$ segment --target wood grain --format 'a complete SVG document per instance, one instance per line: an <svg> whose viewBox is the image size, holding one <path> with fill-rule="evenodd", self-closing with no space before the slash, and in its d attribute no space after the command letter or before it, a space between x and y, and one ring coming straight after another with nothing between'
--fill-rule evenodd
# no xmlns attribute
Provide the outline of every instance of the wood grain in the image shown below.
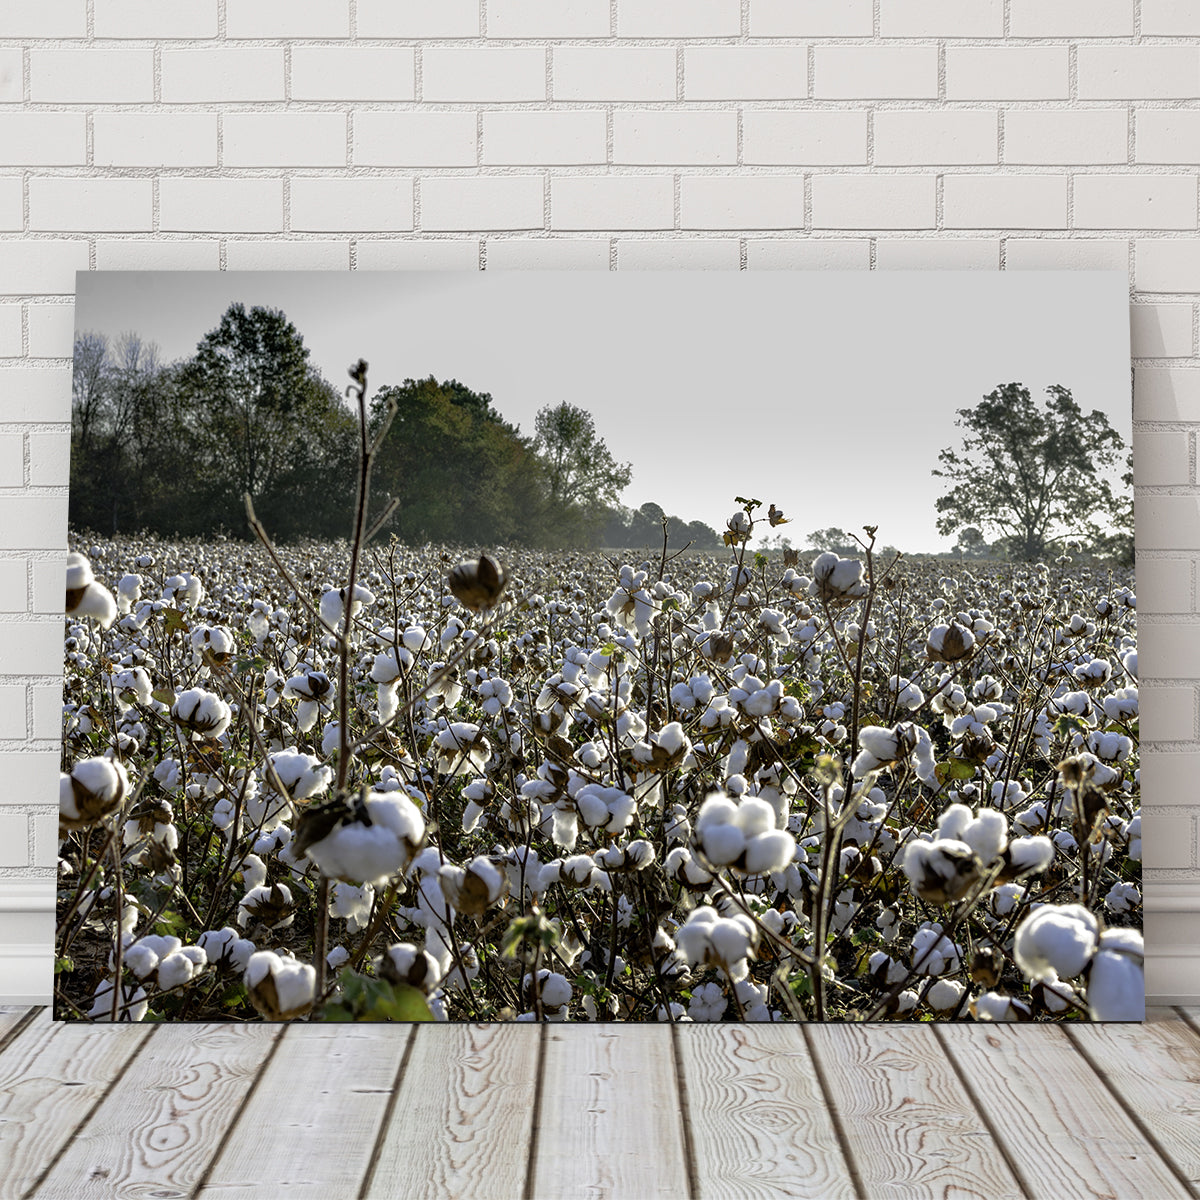
<svg viewBox="0 0 1200 1200"><path fill-rule="evenodd" d="M1035 1195L1056 1196L1166 1200L1188 1194L1158 1154L1146 1142L1059 1025L1042 1023L1025 1025L943 1025L938 1034L968 1080L1005 1149Z"/></svg>
<svg viewBox="0 0 1200 1200"><path fill-rule="evenodd" d="M76 1133L92 1108L99 1102L151 1033L151 1027L132 1025L103 1026L52 1022L50 1008L41 1008L30 1023L0 1055L0 1185L5 1196L23 1196Z"/></svg>
<svg viewBox="0 0 1200 1200"><path fill-rule="evenodd" d="M34 1195L57 1200L114 1200L130 1197L165 1199L189 1196L199 1182L275 1040L283 1033L282 1025L178 1024L158 1026L151 1040L76 1137ZM123 1033L121 1029L100 1029L110 1037Z"/></svg>
<svg viewBox="0 0 1200 1200"><path fill-rule="evenodd" d="M546 1044L536 1161L531 1195L539 1200L672 1200L689 1196L680 1111L669 1025L549 1026Z"/></svg>
<svg viewBox="0 0 1200 1200"><path fill-rule="evenodd" d="M524 1189L536 1085L539 1031L535 1025L424 1025L415 1029L413 1046L376 1159L367 1197L415 1200L465 1198L472 1200L517 1200Z"/></svg>
<svg viewBox="0 0 1200 1200"><path fill-rule="evenodd" d="M22 1023L33 1010L28 1006L13 1007L7 1006L0 1006L0 1047L20 1027Z"/></svg>
<svg viewBox="0 0 1200 1200"><path fill-rule="evenodd" d="M695 1170L702 1200L775 1200L782 1197L853 1198L856 1193L803 1036L795 1025L765 1024L688 1024L677 1026L676 1035L690 1118Z"/></svg>
<svg viewBox="0 0 1200 1200"><path fill-rule="evenodd" d="M294 1024L289 1026L197 1196L203 1200L261 1200L266 1188L276 1189L290 1199L355 1197L370 1166L378 1133L412 1027L390 1024Z"/></svg>
<svg viewBox="0 0 1200 1200"><path fill-rule="evenodd" d="M872 1197L976 1197L992 1200L1021 1197L1021 1189L928 1025L811 1025L808 1033L865 1195Z"/></svg>

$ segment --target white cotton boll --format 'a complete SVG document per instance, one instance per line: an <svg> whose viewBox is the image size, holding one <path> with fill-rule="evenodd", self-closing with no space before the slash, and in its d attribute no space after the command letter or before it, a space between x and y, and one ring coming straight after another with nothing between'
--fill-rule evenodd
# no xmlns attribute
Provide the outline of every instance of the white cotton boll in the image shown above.
<svg viewBox="0 0 1200 1200"><path fill-rule="evenodd" d="M1140 862L1142 857L1142 844L1140 810L1130 821L1126 831L1128 839L1127 852L1128 856L1132 861Z"/></svg>
<svg viewBox="0 0 1200 1200"><path fill-rule="evenodd" d="M249 890L260 888L265 884L267 877L267 869L265 863L257 854L249 853L244 856L239 869L245 886Z"/></svg>
<svg viewBox="0 0 1200 1200"><path fill-rule="evenodd" d="M363 801L369 825L350 818L337 825L329 834L306 848L307 855L325 875L349 883L381 883L407 869L425 834L425 823L420 811L412 801L398 793L373 792Z"/></svg>
<svg viewBox="0 0 1200 1200"><path fill-rule="evenodd" d="M250 940L241 938L233 928L226 926L220 930L203 932L197 940L197 947L203 950L210 963L224 970L231 970L239 973L243 972L256 947Z"/></svg>
<svg viewBox="0 0 1200 1200"><path fill-rule="evenodd" d="M1101 934L1098 951L1092 961L1088 978L1086 994L1093 1021L1143 1021L1145 1016L1144 946L1142 934L1130 929L1110 929Z"/></svg>
<svg viewBox="0 0 1200 1200"><path fill-rule="evenodd" d="M963 840L962 835L963 831L970 825L974 818L971 810L965 804L955 803L947 807L940 817L937 828L937 837L943 839Z"/></svg>
<svg viewBox="0 0 1200 1200"><path fill-rule="evenodd" d="M875 951L868 960L868 970L876 980L886 985L892 985L907 977L908 969L905 964L894 959L886 951Z"/></svg>
<svg viewBox="0 0 1200 1200"><path fill-rule="evenodd" d="M1029 914L1016 929L1013 953L1018 966L1030 980L1039 981L1052 971L1060 978L1069 979L1079 975L1097 949L1099 938L1099 928L1095 916L1080 904L1055 905L1045 904Z"/></svg>
<svg viewBox="0 0 1200 1200"><path fill-rule="evenodd" d="M717 866L728 865L738 860L746 850L746 838L740 828L733 824L711 824L703 829L697 829L697 837L705 857L711 863Z"/></svg>
<svg viewBox="0 0 1200 1200"><path fill-rule="evenodd" d="M315 993L316 973L314 967L280 956L272 951L258 951L251 956L245 971L245 982L251 1003L267 1020L276 1021L292 1020L308 1011L316 999Z"/></svg>
<svg viewBox="0 0 1200 1200"><path fill-rule="evenodd" d="M144 979L157 969L159 961L159 955L148 945L138 942L124 948L123 953L123 964L140 979Z"/></svg>
<svg viewBox="0 0 1200 1200"><path fill-rule="evenodd" d="M720 1021L728 1006L728 1000L719 984L710 982L693 989L687 1012L693 1022L706 1023Z"/></svg>
<svg viewBox="0 0 1200 1200"><path fill-rule="evenodd" d="M559 1008L569 1003L573 993L572 985L561 973L547 971L539 971L539 980L543 1005L548 1007ZM528 975L524 978L529 979Z"/></svg>
<svg viewBox="0 0 1200 1200"><path fill-rule="evenodd" d="M1007 883L998 886L989 894L988 903L991 910L994 915L1002 918L1010 915L1023 895L1025 890L1021 884Z"/></svg>
<svg viewBox="0 0 1200 1200"><path fill-rule="evenodd" d="M1055 850L1053 842L1044 835L1015 838L1008 846L1008 860L1017 871L1022 874L1038 872L1046 869L1054 860Z"/></svg>
<svg viewBox="0 0 1200 1200"><path fill-rule="evenodd" d="M980 860L985 866L994 862L1003 852L1007 844L1008 823L1002 814L993 809L984 809L966 826L961 835L961 840L971 847Z"/></svg>
<svg viewBox="0 0 1200 1200"><path fill-rule="evenodd" d="M177 952L160 960L157 970L157 980L159 988L166 990L185 984L197 973L197 966L189 956L181 952Z"/></svg>
<svg viewBox="0 0 1200 1200"><path fill-rule="evenodd" d="M1139 695L1137 687L1128 687L1117 690L1103 699L1102 706L1105 713L1109 720L1124 722L1137 718L1139 711Z"/></svg>
<svg viewBox="0 0 1200 1200"><path fill-rule="evenodd" d="M59 793L59 813L60 825L67 829L81 828L99 821L120 807L130 784L124 764L97 756L74 763L70 773L61 775Z"/></svg>
<svg viewBox="0 0 1200 1200"><path fill-rule="evenodd" d="M945 1012L956 1008L966 990L965 985L960 982L948 979L940 979L925 993L925 1001L933 1010Z"/></svg>
<svg viewBox="0 0 1200 1200"><path fill-rule="evenodd" d="M1030 1019L1031 1013L1027 1006L1011 997L994 992L986 992L970 1001L969 1010L973 1018L979 1022L1011 1022Z"/></svg>
<svg viewBox="0 0 1200 1200"><path fill-rule="evenodd" d="M793 860L796 844L791 834L785 831L773 829L753 837L747 844L744 871L750 875L758 875L781 871Z"/></svg>
<svg viewBox="0 0 1200 1200"><path fill-rule="evenodd" d="M748 840L762 834L775 829L775 813L771 805L761 798L748 796L742 799L737 808L735 820Z"/></svg>
<svg viewBox="0 0 1200 1200"><path fill-rule="evenodd" d="M331 767L322 765L317 757L297 750L293 745L269 755L269 762L293 800L305 800L325 792L333 782L334 774Z"/></svg>
<svg viewBox="0 0 1200 1200"><path fill-rule="evenodd" d="M226 731L232 720L232 708L216 694L194 687L179 694L171 708L171 715L176 724L187 731L192 740L217 739Z"/></svg>
<svg viewBox="0 0 1200 1200"><path fill-rule="evenodd" d="M139 1022L145 1019L149 1006L144 989L139 986L124 984L117 990L118 1022ZM111 1022L114 997L114 980L105 978L97 986L94 993L93 1003L87 1014L94 1020L100 1022Z"/></svg>
<svg viewBox="0 0 1200 1200"><path fill-rule="evenodd" d="M866 726L860 730L858 739L860 748L882 763L894 761L900 755L900 747L894 730L876 726Z"/></svg>

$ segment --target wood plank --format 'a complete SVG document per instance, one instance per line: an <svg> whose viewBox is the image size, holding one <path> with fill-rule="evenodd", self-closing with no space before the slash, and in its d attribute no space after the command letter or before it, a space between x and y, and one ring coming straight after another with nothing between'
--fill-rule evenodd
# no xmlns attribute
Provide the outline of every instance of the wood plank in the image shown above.
<svg viewBox="0 0 1200 1200"><path fill-rule="evenodd" d="M383 1132L366 1195L370 1198L404 1197L417 1200L469 1197L473 1200L511 1200L522 1195L526 1177L537 1077L539 1029L534 1025L499 1024L483 1025L423 1025L414 1029L414 1041L386 1128Z"/></svg>
<svg viewBox="0 0 1200 1200"><path fill-rule="evenodd" d="M669 1025L599 1025L589 1026L548 1025L532 1196L538 1200L644 1200L648 1197L670 1200L689 1196L681 1114Z"/></svg>
<svg viewBox="0 0 1200 1200"><path fill-rule="evenodd" d="M41 1200L118 1200L125 1197L188 1197L200 1181L283 1026L263 1024L176 1024L158 1026L150 1042L106 1097L34 1194ZM107 1029L110 1038L121 1030Z"/></svg>
<svg viewBox="0 0 1200 1200"><path fill-rule="evenodd" d="M801 1030L793 1024L699 1024L676 1025L675 1034L685 1088L699 1197L705 1200L773 1200L784 1197L855 1197L855 1190Z"/></svg>
<svg viewBox="0 0 1200 1200"><path fill-rule="evenodd" d="M913 1197L978 1196L998 1200L1023 1196L1021 1188L928 1025L830 1025L807 1027L813 1052L823 1073L832 1106L857 1172L863 1194L872 1197Z"/></svg>
<svg viewBox="0 0 1200 1200"><path fill-rule="evenodd" d="M412 1027L389 1024L290 1024L197 1196L205 1200L261 1200L265 1184L291 1198L356 1196L372 1161L377 1138Z"/></svg>
<svg viewBox="0 0 1200 1200"><path fill-rule="evenodd" d="M1039 1023L1026 1025L946 1024L937 1031L974 1091L982 1110L1033 1194L1048 1197L1060 1196L1167 1200L1189 1194L1158 1154L1151 1148L1058 1024Z"/></svg>
<svg viewBox="0 0 1200 1200"><path fill-rule="evenodd" d="M36 1010L31 1006L0 1006L0 1047L4 1046L6 1042L32 1013L36 1015Z"/></svg>
<svg viewBox="0 0 1200 1200"><path fill-rule="evenodd" d="M50 1008L41 1008L27 1027L6 1047L0 1058L0 1176L9 1196L23 1195L47 1169L151 1034L151 1026L122 1024L103 1026L52 1021Z"/></svg>
<svg viewBox="0 0 1200 1200"><path fill-rule="evenodd" d="M1105 1077L1147 1140L1174 1165L1191 1187L1200 1184L1200 1035L1175 1015L1154 1013L1144 1025L1112 1024L1069 1024L1063 1028L1094 1070Z"/></svg>

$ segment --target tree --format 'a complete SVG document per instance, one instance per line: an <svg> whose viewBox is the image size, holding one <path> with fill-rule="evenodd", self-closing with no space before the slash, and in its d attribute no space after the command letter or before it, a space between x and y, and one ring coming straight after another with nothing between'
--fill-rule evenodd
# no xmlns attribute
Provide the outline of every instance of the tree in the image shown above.
<svg viewBox="0 0 1200 1200"><path fill-rule="evenodd" d="M1059 384L1046 388L1047 398L1040 406L1023 384L1011 383L995 388L973 409L959 409L956 426L965 430L961 450L943 449L934 475L953 481L952 489L936 501L939 533L949 536L968 525L1001 534L1000 545L1015 557L1031 561L1043 556L1052 543L1073 539L1095 547L1111 534L1111 515L1116 504L1109 474L1127 451L1122 438L1099 409L1085 415L1069 390Z"/></svg>
<svg viewBox="0 0 1200 1200"><path fill-rule="evenodd" d="M584 536L602 519L606 508L613 505L632 478L632 465L618 463L596 431L593 416L586 410L565 401L539 410L535 418L536 444L545 465L549 504L564 529L574 528Z"/></svg>
<svg viewBox="0 0 1200 1200"><path fill-rule="evenodd" d="M850 534L839 527L830 527L814 531L809 534L807 539L810 546L816 549L824 551L834 551L843 555L851 554L859 549L858 545Z"/></svg>

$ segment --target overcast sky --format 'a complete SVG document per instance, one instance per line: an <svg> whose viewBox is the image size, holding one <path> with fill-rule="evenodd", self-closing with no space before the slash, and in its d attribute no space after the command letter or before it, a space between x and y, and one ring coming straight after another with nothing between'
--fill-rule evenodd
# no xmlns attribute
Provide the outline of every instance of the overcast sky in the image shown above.
<svg viewBox="0 0 1200 1200"><path fill-rule="evenodd" d="M1127 279L1119 272L417 272L393 273L80 272L75 328L115 336L130 330L157 344L165 361L188 357L233 301L282 309L304 338L313 364L338 388L347 383L346 368L360 356L369 362L371 389L431 375L489 393L502 416L531 436L538 408L565 400L588 409L616 459L632 463L634 480L621 499L632 508L652 499L674 515L722 529L738 494L776 503L795 523L777 530L803 546L807 532L833 525L852 530L877 523L879 541L912 553L950 547L935 531L935 501L947 484L931 476L940 449L960 443L954 416L1002 383L1023 382L1038 396L1052 383L1068 386L1085 412L1101 408L1128 443L1132 434Z"/></svg>

